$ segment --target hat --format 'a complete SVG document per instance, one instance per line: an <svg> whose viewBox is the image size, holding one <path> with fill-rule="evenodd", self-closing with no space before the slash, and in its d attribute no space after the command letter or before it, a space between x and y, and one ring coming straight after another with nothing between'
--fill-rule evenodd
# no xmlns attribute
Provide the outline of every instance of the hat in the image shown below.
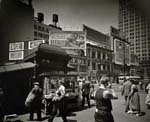
<svg viewBox="0 0 150 122"><path fill-rule="evenodd" d="M62 80L58 80L58 84L59 83L63 84L65 82Z"/></svg>
<svg viewBox="0 0 150 122"><path fill-rule="evenodd" d="M39 82L34 82L34 85L40 85Z"/></svg>
<svg viewBox="0 0 150 122"><path fill-rule="evenodd" d="M108 82L109 78L106 76L102 76L100 80L101 84L109 83Z"/></svg>

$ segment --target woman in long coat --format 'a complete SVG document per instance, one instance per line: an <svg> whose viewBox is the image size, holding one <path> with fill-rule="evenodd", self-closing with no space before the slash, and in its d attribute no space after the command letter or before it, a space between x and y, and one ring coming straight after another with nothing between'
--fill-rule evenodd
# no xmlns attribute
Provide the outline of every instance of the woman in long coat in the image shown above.
<svg viewBox="0 0 150 122"><path fill-rule="evenodd" d="M138 87L136 85L132 85L130 95L129 93L128 102L130 111L129 109L128 113L135 113L138 117L140 114L140 96L138 91Z"/></svg>

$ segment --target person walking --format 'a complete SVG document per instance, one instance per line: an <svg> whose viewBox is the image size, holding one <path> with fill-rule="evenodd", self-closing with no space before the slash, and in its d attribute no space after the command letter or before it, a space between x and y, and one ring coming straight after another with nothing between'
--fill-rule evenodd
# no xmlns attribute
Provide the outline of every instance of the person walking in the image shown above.
<svg viewBox="0 0 150 122"><path fill-rule="evenodd" d="M148 109L150 109L150 82L149 82L145 89L146 89L147 93L146 91L147 95L146 97L145 104L146 104Z"/></svg>
<svg viewBox="0 0 150 122"><path fill-rule="evenodd" d="M29 93L28 97L32 97L32 99L29 106L30 115L29 116L29 121L33 121L34 115L35 111L37 115L37 120L40 121L41 119L41 113L42 103L42 99L43 95L42 90L39 85L40 85L39 82L34 82L34 86L30 93Z"/></svg>
<svg viewBox="0 0 150 122"><path fill-rule="evenodd" d="M131 88L131 91L128 97L128 102L129 108L128 113L135 114L137 115L135 116L140 116L141 114L140 107L141 109L140 104L140 96L138 91L138 87L137 86L133 84Z"/></svg>
<svg viewBox="0 0 150 122"><path fill-rule="evenodd" d="M87 80L83 83L82 88L82 107L84 107L85 102L85 98L86 98L88 105L89 109L91 107L90 102L90 97L91 85L90 81Z"/></svg>
<svg viewBox="0 0 150 122"><path fill-rule="evenodd" d="M59 111L59 114L62 118L64 122L68 122L68 121L66 117L66 112L64 111L66 111L64 107L65 107L64 104L65 90L65 86L64 88L63 82L64 81L60 80L58 82L58 88L55 94L55 95L52 100L53 104L53 107L52 112L49 117L48 120L48 122L53 122L54 117L57 115L57 111Z"/></svg>
<svg viewBox="0 0 150 122"><path fill-rule="evenodd" d="M94 117L95 118L95 122L114 122L114 119L112 113L111 114L112 109L112 105L111 100L113 97L113 96L112 92L108 89L107 90L108 82L108 77L104 76L102 76L100 80L100 86L97 90L95 94L95 98L96 106Z"/></svg>
<svg viewBox="0 0 150 122"><path fill-rule="evenodd" d="M3 108L4 96L4 92L2 88L0 88L0 122L3 122L4 114Z"/></svg>
<svg viewBox="0 0 150 122"><path fill-rule="evenodd" d="M127 99L131 90L132 83L131 83L130 79L126 79L125 83L123 84L122 93L121 93L123 97L124 95L126 107L127 108ZM125 113L126 112L129 110L127 109L125 109Z"/></svg>

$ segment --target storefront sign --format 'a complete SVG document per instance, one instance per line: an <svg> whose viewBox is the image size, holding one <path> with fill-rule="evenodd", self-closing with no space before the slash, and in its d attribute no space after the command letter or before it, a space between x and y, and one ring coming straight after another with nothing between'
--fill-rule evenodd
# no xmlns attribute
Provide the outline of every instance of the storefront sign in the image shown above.
<svg viewBox="0 0 150 122"><path fill-rule="evenodd" d="M29 41L28 44L28 48L29 50L37 47L39 44L44 43L46 42L43 40L35 40L33 41Z"/></svg>
<svg viewBox="0 0 150 122"><path fill-rule="evenodd" d="M14 52L9 52L9 60L22 60L24 56L24 51L12 51Z"/></svg>
<svg viewBox="0 0 150 122"><path fill-rule="evenodd" d="M9 46L9 51L17 51L24 50L24 42L17 42L15 43L10 43Z"/></svg>

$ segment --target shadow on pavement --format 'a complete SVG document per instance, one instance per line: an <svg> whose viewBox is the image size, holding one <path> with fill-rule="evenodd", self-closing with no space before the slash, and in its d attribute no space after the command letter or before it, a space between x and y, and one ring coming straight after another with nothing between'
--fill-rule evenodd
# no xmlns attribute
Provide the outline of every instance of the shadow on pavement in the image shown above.
<svg viewBox="0 0 150 122"><path fill-rule="evenodd" d="M68 119L68 122L77 122L77 120L72 120Z"/></svg>
<svg viewBox="0 0 150 122"><path fill-rule="evenodd" d="M141 115L139 116L143 116L147 114L145 112L141 112Z"/></svg>
<svg viewBox="0 0 150 122"><path fill-rule="evenodd" d="M76 113L72 113L72 112L68 114L66 115L68 116L76 116Z"/></svg>

